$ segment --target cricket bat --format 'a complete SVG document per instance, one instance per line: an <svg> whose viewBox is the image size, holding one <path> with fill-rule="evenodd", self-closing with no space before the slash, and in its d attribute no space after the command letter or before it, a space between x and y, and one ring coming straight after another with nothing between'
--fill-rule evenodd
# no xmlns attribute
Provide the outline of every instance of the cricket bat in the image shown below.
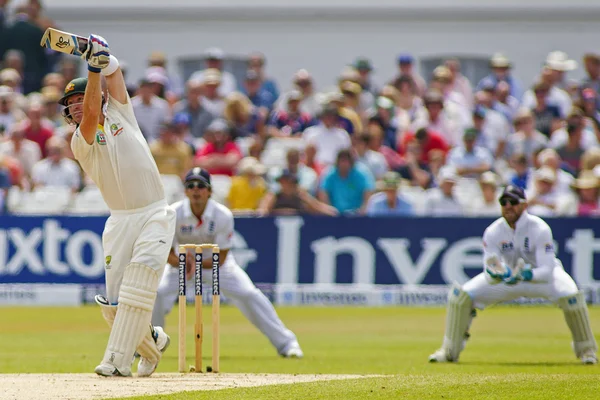
<svg viewBox="0 0 600 400"><path fill-rule="evenodd" d="M78 56L81 56L86 49L88 44L87 38L79 36L52 28L48 28L45 32L40 43L41 46L45 48L49 48L55 51Z"/></svg>

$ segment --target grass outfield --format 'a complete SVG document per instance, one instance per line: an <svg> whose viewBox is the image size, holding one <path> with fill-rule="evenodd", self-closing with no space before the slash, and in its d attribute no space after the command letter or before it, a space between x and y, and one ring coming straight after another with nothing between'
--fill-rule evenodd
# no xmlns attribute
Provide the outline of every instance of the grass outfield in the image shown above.
<svg viewBox="0 0 600 400"><path fill-rule="evenodd" d="M136 397L130 398L171 400L190 399L387 399L394 398L417 399L463 399L467 398L504 399L597 399L600 386L598 366L582 366L572 353L569 333L560 310L553 307L497 307L479 313L471 328L472 337L458 364L429 364L426 357L440 346L443 332L445 310L441 308L282 308L277 310L283 320L297 335L305 353L303 360L289 360L278 357L268 341L234 307L221 307L221 370L225 373L347 374L376 374L382 377L200 392L185 392L168 395ZM79 308L0 308L0 373L58 373L91 372L101 359L108 336L108 329L97 307L88 306ZM166 330L171 335L172 343L156 372L175 372L177 368L177 310L169 316ZM210 308L204 311L205 321L204 365L210 365ZM188 308L188 363L193 364L193 308ZM600 308L590 308L593 330L600 333Z"/></svg>

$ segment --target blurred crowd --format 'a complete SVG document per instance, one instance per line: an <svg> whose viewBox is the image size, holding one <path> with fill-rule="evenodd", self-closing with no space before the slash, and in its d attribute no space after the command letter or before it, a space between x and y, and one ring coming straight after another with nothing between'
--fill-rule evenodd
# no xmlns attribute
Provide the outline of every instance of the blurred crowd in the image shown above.
<svg viewBox="0 0 600 400"><path fill-rule="evenodd" d="M216 47L205 50L206 67L182 81L160 50L149 55L143 80L127 84L137 119L163 177L182 177L192 165L207 169L213 176L215 197L240 215L273 215L307 213L326 215L348 214L454 216L500 216L497 194L502 185L512 184L526 189L532 213L542 216L600 216L600 54L591 52L576 61L560 50L549 53L540 70L529 82L519 82L513 74L514 62L498 52L489 59L489 75L475 83L463 76L458 59L448 59L428 76L420 76L415 58L408 53L396 56L397 74L380 83L372 80L373 66L368 58L359 57L340 67L338 81L319 85L307 70L299 69L288 82L276 82L269 77L265 55L257 51L247 56L247 70L240 80L223 68L224 51ZM7 199L12 192L31 192L47 187L68 189L74 196L92 185L73 159L69 143L75 127L64 122L58 102L67 83L79 74L79 59L43 50L38 44L46 27L51 26L38 0L31 0L10 19L3 13L7 0L0 0L0 210L11 212ZM587 75L582 81L571 81L566 75L581 63ZM122 60L123 73L127 74L126 60Z"/></svg>

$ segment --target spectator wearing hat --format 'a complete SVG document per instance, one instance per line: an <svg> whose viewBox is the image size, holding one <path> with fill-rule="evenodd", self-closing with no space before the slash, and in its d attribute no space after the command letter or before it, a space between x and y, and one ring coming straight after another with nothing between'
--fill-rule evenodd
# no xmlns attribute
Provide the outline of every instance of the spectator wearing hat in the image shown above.
<svg viewBox="0 0 600 400"><path fill-rule="evenodd" d="M565 79L567 72L575 70L578 66L578 63L574 60L570 59L566 53L562 51L553 51L548 54L544 65L551 71L551 77L554 85L558 88L566 92L566 79Z"/></svg>
<svg viewBox="0 0 600 400"><path fill-rule="evenodd" d="M0 70L0 85L8 86L12 89L14 93L17 93L22 95L26 94L22 86L23 79L22 78L18 71L12 68L5 68Z"/></svg>
<svg viewBox="0 0 600 400"><path fill-rule="evenodd" d="M225 106L225 96L222 95L220 89L222 82L222 74L218 69L211 68L204 70L201 76L202 90L202 104L210 113L217 117L222 117ZM234 92L229 90L228 94Z"/></svg>
<svg viewBox="0 0 600 400"><path fill-rule="evenodd" d="M440 169L437 179L438 186L433 188L427 189L425 196L424 212L423 215L437 217L456 217L464 215L464 211L462 206L456 198L454 194L454 187L459 178L453 166L445 166Z"/></svg>
<svg viewBox="0 0 600 400"><path fill-rule="evenodd" d="M570 142L574 146L576 146L584 151L588 149L598 146L598 141L593 129L589 128L586 124L585 116L582 110L578 108L573 108L569 114L566 121L566 125L555 131L553 133L550 140L550 146L557 150L564 147ZM579 152L572 146L571 151ZM574 154L571 154L570 158L574 158Z"/></svg>
<svg viewBox="0 0 600 400"><path fill-rule="evenodd" d="M212 175L224 175L233 176L235 168L238 163L242 158L241 150L231 138L227 122L222 119L215 119L207 128L205 134L206 144L198 150L194 161L195 165L206 170Z"/></svg>
<svg viewBox="0 0 600 400"><path fill-rule="evenodd" d="M191 136L195 138L199 138L203 137L205 131L210 124L217 116L204 107L202 93L202 86L201 82L193 80L186 81L186 93L185 98L176 103L173 109L174 109L175 114L187 114L189 117L189 127Z"/></svg>
<svg viewBox="0 0 600 400"><path fill-rule="evenodd" d="M554 148L546 148L537 154L535 166L536 170L544 167L548 167L554 171L556 178L556 183L554 189L557 192L561 194L566 194L570 192L571 185L575 178L572 174L562 169L563 162ZM534 187L534 183L535 179L532 173L526 186L530 189Z"/></svg>
<svg viewBox="0 0 600 400"><path fill-rule="evenodd" d="M490 109L504 117L504 124L512 122L514 111L510 109L507 105L498 101L497 97L497 91L496 87L490 86L485 86L482 91L477 92L476 97L478 97L478 101L475 101L476 105L485 105L485 107ZM509 93L508 83L507 85L506 82L501 82L496 86L501 86L505 87L507 92Z"/></svg>
<svg viewBox="0 0 600 400"><path fill-rule="evenodd" d="M62 97L61 92L53 86L46 86L41 89L41 100L44 106L44 116L43 114L44 119L50 122L54 128L59 128L65 126L66 122L61 113L61 106L57 101Z"/></svg>
<svg viewBox="0 0 600 400"><path fill-rule="evenodd" d="M393 100L385 96L379 96L376 101L374 110L368 119L368 124L376 124L380 126L383 134L383 145L395 151L398 149L399 134L399 130L395 122L394 115L395 108Z"/></svg>
<svg viewBox="0 0 600 400"><path fill-rule="evenodd" d="M440 65L434 69L429 88L432 89L437 90L444 96L445 109L455 109L455 112L459 114L464 118L465 122L469 119L469 110L470 108L466 100L462 94L452 90L452 73L446 66Z"/></svg>
<svg viewBox="0 0 600 400"><path fill-rule="evenodd" d="M155 67L159 67L165 71L165 75L167 79L165 83L165 88L167 92L172 93L175 97L179 98L183 96L184 92L184 86L182 81L178 75L168 72L168 63L166 55L162 52L158 51L154 51L150 53L147 62L147 66L150 68Z"/></svg>
<svg viewBox="0 0 600 400"><path fill-rule="evenodd" d="M138 93L135 97L130 100L139 126L146 140L150 143L158 138L162 122L170 119L170 111L167 101L157 96L153 90L153 84L146 79L140 81Z"/></svg>
<svg viewBox="0 0 600 400"><path fill-rule="evenodd" d="M401 145L399 151L401 155L405 156L410 143L416 141L421 149L418 161L428 165L429 161L429 155L432 150L436 149L442 151L444 155L450 150L447 143L439 133L425 127L423 128L419 128L415 133L407 132L403 135Z"/></svg>
<svg viewBox="0 0 600 400"><path fill-rule="evenodd" d="M266 133L264 120L257 107L256 108L245 95L239 92L232 92L226 97L223 115L230 128L230 133L233 140L243 137L248 137L253 135L257 135L264 137Z"/></svg>
<svg viewBox="0 0 600 400"><path fill-rule="evenodd" d="M509 136L509 140L507 148L507 152L509 156L516 154L523 154L526 158L528 165L533 165L533 160L534 154L537 150L546 148L549 143L549 139L535 128L535 117L531 110L526 108L520 108L514 119L515 133Z"/></svg>
<svg viewBox="0 0 600 400"><path fill-rule="evenodd" d="M65 157L65 151L67 147L67 143L64 139L57 137L52 137L46 142L47 150L47 157L39 161L33 165L31 175L33 186L34 188L41 187L60 187L69 188L74 192L80 191L81 185L81 171L78 164L74 161Z"/></svg>
<svg viewBox="0 0 600 400"><path fill-rule="evenodd" d="M431 89L427 91L424 97L424 104L427 111L427 118L422 120L420 119L415 120L412 125L412 130L415 131L421 128L425 127L440 134L449 146L455 146L460 144L463 132L466 127L464 117L459 114L456 109L452 110L446 110L446 104L442 95L439 91Z"/></svg>
<svg viewBox="0 0 600 400"><path fill-rule="evenodd" d="M413 80L416 86L418 96L423 96L427 88L427 85L425 81L414 69L414 65L415 59L411 54L405 53L401 53L397 58L397 63L399 70L399 75L405 75L410 76Z"/></svg>
<svg viewBox="0 0 600 400"><path fill-rule="evenodd" d="M278 175L276 179L278 188L276 192L271 192L265 195L259 209L259 215L297 215L306 214L335 216L339 214L335 208L316 199L299 185L299 180L296 174L287 169L283 169Z"/></svg>
<svg viewBox="0 0 600 400"><path fill-rule="evenodd" d="M364 57L358 57L352 65L359 75L358 82L361 86L363 91L369 92L374 99L379 93L379 88L375 84L372 79L372 74L374 69L371 62L368 58Z"/></svg>
<svg viewBox="0 0 600 400"><path fill-rule="evenodd" d="M263 53L258 52L254 52L249 55L248 60L248 69L256 72L259 76L261 83L261 89L270 93L271 97L274 101L279 98L280 94L277 84L274 79L268 78L265 74L265 69L266 59Z"/></svg>
<svg viewBox="0 0 600 400"><path fill-rule="evenodd" d="M582 170L571 186L573 194L569 196L564 196L560 198L557 205L556 214L563 216L600 217L600 179L590 170Z"/></svg>
<svg viewBox="0 0 600 400"><path fill-rule="evenodd" d="M206 69L194 72L189 79L192 80L197 80L202 82L206 82L205 74L213 75L209 79L210 81L214 81L215 70L219 72L218 96L224 98L229 94L237 90L238 86L236 79L232 73L224 70L223 62L224 62L225 55L222 49L215 47L213 47L206 50L204 54L205 58Z"/></svg>
<svg viewBox="0 0 600 400"><path fill-rule="evenodd" d="M397 151L385 145L385 134L384 129L380 121L375 118L370 118L367 124L366 133L370 136L369 145L369 149L381 153L384 157L389 168L394 170L400 167L404 164L404 161Z"/></svg>
<svg viewBox="0 0 600 400"><path fill-rule="evenodd" d="M189 145L183 141L182 135L173 121L164 121L160 127L160 134L157 140L150 144L150 149L158 168L160 174L167 175L176 175L182 179L186 172L190 169L192 158Z"/></svg>
<svg viewBox="0 0 600 400"><path fill-rule="evenodd" d="M477 135L477 131L473 129L466 129L463 138L463 145L453 148L448 155L448 165L453 166L459 176L478 179L480 175L492 168L494 162L494 158L490 151L483 147L476 145Z"/></svg>
<svg viewBox="0 0 600 400"><path fill-rule="evenodd" d="M294 88L302 93L302 99L300 105L300 110L313 116L317 116L320 111L321 105L315 93L314 81L312 75L305 69L300 69L294 74L293 79ZM287 97L284 95L281 100L285 103Z"/></svg>
<svg viewBox="0 0 600 400"><path fill-rule="evenodd" d="M267 134L270 136L279 137L300 136L307 128L316 124L317 122L311 115L300 110L300 103L303 95L297 90L292 90L287 95L287 105L286 109L273 109L267 122Z"/></svg>
<svg viewBox="0 0 600 400"><path fill-rule="evenodd" d="M497 200L498 196L497 190L498 191L499 178L495 173L488 171L481 175L478 181L481 192L481 196L476 197L470 202L466 208L466 211L469 216L480 217L501 217L501 206Z"/></svg>
<svg viewBox="0 0 600 400"><path fill-rule="evenodd" d="M490 59L489 66L490 64L491 73L479 81L476 87L476 91L480 91L486 86L490 86L495 87L499 82L504 81L508 83L510 87L510 94L517 99L520 100L522 96L522 90L519 81L511 74L512 64L510 60L505 55L500 53L495 53Z"/></svg>
<svg viewBox="0 0 600 400"><path fill-rule="evenodd" d="M371 140L371 136L366 133L358 135L358 136L354 142L353 148L356 161L365 165L373 175L376 180L381 178L389 169L384 156L380 153L369 148L369 144Z"/></svg>
<svg viewBox="0 0 600 400"><path fill-rule="evenodd" d="M470 82L461 72L461 66L460 61L456 58L451 58L444 61L444 66L448 69L451 74L450 90L458 93L463 97L466 102L467 108L472 108L473 104L473 90L472 86Z"/></svg>
<svg viewBox="0 0 600 400"><path fill-rule="evenodd" d="M600 54L591 52L585 54L583 58L584 68L586 72L587 76L585 79L583 79L580 85L580 91L588 88L592 89L596 95L596 108L600 110Z"/></svg>
<svg viewBox="0 0 600 400"><path fill-rule="evenodd" d="M557 176L555 171L549 167L542 167L533 173L534 185L526 191L529 206L528 209L530 214L536 215L542 217L556 216L555 211L559 197L566 193L559 193L556 189Z"/></svg>
<svg viewBox="0 0 600 400"><path fill-rule="evenodd" d="M247 96L252 103L258 110L263 118L264 119L267 117L276 99L270 92L262 88L262 82L259 73L250 69L246 71L246 73L242 93Z"/></svg>
<svg viewBox="0 0 600 400"><path fill-rule="evenodd" d="M352 214L356 213L363 214L368 200L372 193L375 187L375 181L371 173L365 166L360 163L356 163L352 152L348 149L343 149L337 154L335 164L328 169L323 175L318 196L319 200L334 207L341 213L348 213Z"/></svg>
<svg viewBox="0 0 600 400"><path fill-rule="evenodd" d="M162 67L155 66L147 68L143 77L152 84L152 89L155 95L162 99L166 100L170 105L175 103L177 96L167 90L169 79L166 70Z"/></svg>
<svg viewBox="0 0 600 400"><path fill-rule="evenodd" d="M337 124L339 115L337 107L330 105L325 106L320 116L320 120L319 124L308 128L304 131L303 136L307 144L313 144L317 150L316 157L316 161L326 166L332 165L336 163L336 158L340 150L351 148L351 141L348 132L338 127Z"/></svg>
<svg viewBox="0 0 600 400"><path fill-rule="evenodd" d="M385 174L377 184L378 193L373 194L369 199L366 206L366 215L371 216L414 216L415 212L411 203L404 199L399 192L401 185L400 175L396 172L390 171Z"/></svg>
<svg viewBox="0 0 600 400"><path fill-rule="evenodd" d="M560 117L565 118L572 108L573 103L571 98L567 92L556 85L557 72L546 65L543 69L538 83L543 87L543 90L536 92L536 86L526 92L523 97L522 102L522 106L535 109L537 104L541 102L540 95L543 95L544 100L543 102L544 106L548 105L553 106L558 108Z"/></svg>
<svg viewBox="0 0 600 400"><path fill-rule="evenodd" d="M23 121L13 125L7 132L7 136L8 140L0 141L0 154L14 159L18 161L27 179L31 177L33 165L42 159L40 147L36 142L26 139L25 132L26 125Z"/></svg>
<svg viewBox="0 0 600 400"><path fill-rule="evenodd" d="M374 105L375 97L371 92L364 90L361 84L361 74L352 66L346 66L341 72L337 82L338 90L345 95L347 95L347 106L352 109L363 119L365 115Z"/></svg>
<svg viewBox="0 0 600 400"><path fill-rule="evenodd" d="M226 199L228 207L235 213L244 213L253 212L257 210L263 198L267 192L267 185L263 177L267 170L255 157L246 157L241 159L237 166L237 175L232 178L231 186Z"/></svg>

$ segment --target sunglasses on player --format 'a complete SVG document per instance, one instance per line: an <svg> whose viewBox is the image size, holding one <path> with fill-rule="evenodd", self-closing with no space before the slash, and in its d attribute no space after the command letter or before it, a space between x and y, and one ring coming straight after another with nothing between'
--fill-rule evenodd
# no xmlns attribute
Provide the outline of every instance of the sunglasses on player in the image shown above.
<svg viewBox="0 0 600 400"><path fill-rule="evenodd" d="M199 181L190 181L192 182L187 182L185 185L186 189L190 189L199 188L199 189L206 188L208 187L206 183Z"/></svg>
<svg viewBox="0 0 600 400"><path fill-rule="evenodd" d="M516 205L520 204L520 201L516 199L500 199L499 202L502 207L503 207L509 204L512 206L516 206Z"/></svg>

